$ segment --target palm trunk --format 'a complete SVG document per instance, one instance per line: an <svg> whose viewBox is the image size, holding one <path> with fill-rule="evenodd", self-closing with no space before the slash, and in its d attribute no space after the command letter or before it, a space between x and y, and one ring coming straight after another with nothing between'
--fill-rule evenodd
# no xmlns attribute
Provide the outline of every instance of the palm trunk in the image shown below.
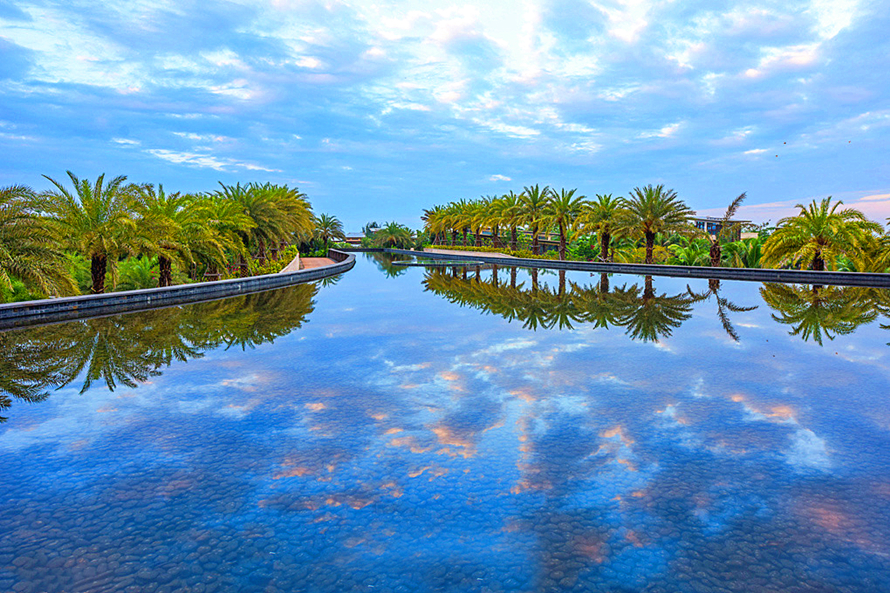
<svg viewBox="0 0 890 593"><path fill-rule="evenodd" d="M566 235L565 230L562 225L559 226L560 233L559 256L559 260L566 260Z"/></svg>
<svg viewBox="0 0 890 593"><path fill-rule="evenodd" d="M467 240L468 230L469 229L465 228L463 230L463 246L467 246Z"/></svg>
<svg viewBox="0 0 890 593"><path fill-rule="evenodd" d="M600 258L602 262L609 261L609 246L611 238L610 234L606 232L602 232L600 240L601 240L601 249Z"/></svg>
<svg viewBox="0 0 890 593"><path fill-rule="evenodd" d="M464 281L468 280L467 279L467 270L466 266L462 266L464 267L461 267L461 279Z"/></svg>
<svg viewBox="0 0 890 593"><path fill-rule="evenodd" d="M710 263L711 267L720 267L721 263L722 255L722 249L719 241L712 241L710 247Z"/></svg>
<svg viewBox="0 0 890 593"><path fill-rule="evenodd" d="M497 288L498 286L498 266L496 265L492 265L492 281L493 287Z"/></svg>
<svg viewBox="0 0 890 593"><path fill-rule="evenodd" d="M451 241L450 245L455 247L457 240L457 236L458 234L456 230L452 230L451 233Z"/></svg>
<svg viewBox="0 0 890 593"><path fill-rule="evenodd" d="M171 260L165 257L159 257L158 259L159 269L159 276L158 280L159 282L158 286L163 287L172 286L172 264Z"/></svg>
<svg viewBox="0 0 890 593"><path fill-rule="evenodd" d="M510 274L510 288L514 290L516 289L517 277L517 269L514 265L514 267L511 267Z"/></svg>
<svg viewBox="0 0 890 593"><path fill-rule="evenodd" d="M538 274L539 270L536 268L532 268L530 272L532 280L532 292L537 292L539 287L538 284Z"/></svg>
<svg viewBox="0 0 890 593"><path fill-rule="evenodd" d="M566 274L565 270L558 270L559 281L558 290L558 295L561 299L565 294L566 282Z"/></svg>
<svg viewBox="0 0 890 593"><path fill-rule="evenodd" d="M533 255L538 255L538 229L536 225L532 229L533 238L532 239L532 251Z"/></svg>
<svg viewBox="0 0 890 593"><path fill-rule="evenodd" d="M653 253L655 233L649 232L645 232L646 251L646 255L645 264L653 264ZM650 282L651 284L651 277Z"/></svg>
<svg viewBox="0 0 890 593"><path fill-rule="evenodd" d="M261 266L265 265L266 261L265 243L263 239L259 239L259 248L257 258L258 261Z"/></svg>
<svg viewBox="0 0 890 593"><path fill-rule="evenodd" d="M653 281L652 276L645 276L644 287L643 300L647 301L651 300L655 296L654 292Z"/></svg>
<svg viewBox="0 0 890 593"><path fill-rule="evenodd" d="M824 260L821 255L821 250L818 250L815 254L811 264L810 269L816 271L825 271L825 264Z"/></svg>
<svg viewBox="0 0 890 593"><path fill-rule="evenodd" d="M607 273L601 273L599 287L600 292L605 293L609 293L609 279Z"/></svg>
<svg viewBox="0 0 890 593"><path fill-rule="evenodd" d="M481 247L482 245L481 228L477 228L474 233L474 234L475 242L474 240L475 247Z"/></svg>
<svg viewBox="0 0 890 593"><path fill-rule="evenodd" d="M105 255L94 254L91 258L91 273L92 285L91 290L92 294L100 294L104 293L106 270L107 272L107 260Z"/></svg>
<svg viewBox="0 0 890 593"><path fill-rule="evenodd" d="M270 257L273 261L277 261L278 259L279 250L275 244L272 244L274 245L270 247Z"/></svg>
<svg viewBox="0 0 890 593"><path fill-rule="evenodd" d="M243 255L239 255L239 276L243 278L249 276L249 270L247 261Z"/></svg>
<svg viewBox="0 0 890 593"><path fill-rule="evenodd" d="M501 242L499 236L499 229L498 225L494 225L492 229L493 237L493 245L496 249L501 246Z"/></svg>
<svg viewBox="0 0 890 593"><path fill-rule="evenodd" d="M478 283L482 282L481 281L481 266L476 266L475 269L475 281Z"/></svg>
<svg viewBox="0 0 890 593"><path fill-rule="evenodd" d="M511 232L510 249L516 252L517 248L517 227L513 226L515 227L511 227Z"/></svg>

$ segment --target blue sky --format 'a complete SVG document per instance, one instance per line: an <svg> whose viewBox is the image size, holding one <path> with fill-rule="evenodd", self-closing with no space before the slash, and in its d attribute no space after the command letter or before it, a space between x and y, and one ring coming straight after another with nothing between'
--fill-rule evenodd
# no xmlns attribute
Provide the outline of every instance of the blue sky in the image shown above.
<svg viewBox="0 0 890 593"><path fill-rule="evenodd" d="M217 182L268 181L296 185L310 196L316 212L335 213L352 232L369 220L395 220L417 226L422 207L451 200L503 193L536 183L625 196L635 185L664 182L699 212L715 214L743 190L749 193L747 218L777 220L797 202L834 194L883 223L890 214L890 100L890 18L887 3L850 0L767 2L530 1L472 4L441 2L192 1L0 0L0 185L23 183L45 190L44 173L59 179L67 168L82 176L127 174L132 181L163 183L168 190L213 190Z"/></svg>

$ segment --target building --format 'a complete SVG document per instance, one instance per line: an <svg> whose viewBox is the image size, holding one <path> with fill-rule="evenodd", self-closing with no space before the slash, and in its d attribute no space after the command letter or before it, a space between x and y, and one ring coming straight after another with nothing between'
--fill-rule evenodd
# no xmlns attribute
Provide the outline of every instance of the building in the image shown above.
<svg viewBox="0 0 890 593"><path fill-rule="evenodd" d="M722 218L708 217L693 217L691 220L695 227L706 232L710 235L715 236L719 234L722 229ZM752 221L744 220L730 220L729 223L734 226L732 240L738 240L743 237L741 230L746 225L751 224Z"/></svg>

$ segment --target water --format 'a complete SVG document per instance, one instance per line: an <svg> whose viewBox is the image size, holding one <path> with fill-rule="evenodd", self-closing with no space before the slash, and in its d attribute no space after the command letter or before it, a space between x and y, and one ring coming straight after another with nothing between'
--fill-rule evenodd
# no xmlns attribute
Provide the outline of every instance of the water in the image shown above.
<svg viewBox="0 0 890 593"><path fill-rule="evenodd" d="M0 434L0 591L746 591L890 591L890 407L888 396L887 294L876 290L799 287L625 276L497 270L449 269L408 268L360 255L356 267L338 280L199 305L0 333L0 392L6 393Z"/></svg>

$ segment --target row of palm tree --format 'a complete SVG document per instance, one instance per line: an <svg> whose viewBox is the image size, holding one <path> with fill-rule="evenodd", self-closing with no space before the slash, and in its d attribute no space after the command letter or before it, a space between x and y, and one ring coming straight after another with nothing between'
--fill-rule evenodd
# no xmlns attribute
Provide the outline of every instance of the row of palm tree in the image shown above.
<svg viewBox="0 0 890 593"><path fill-rule="evenodd" d="M646 249L646 263L652 263L655 238L658 233L694 234L696 230L688 223L693 212L674 192L661 185L634 188L628 198L598 194L595 199L589 200L575 189L555 189L548 186L527 185L519 195L511 191L499 197L485 196L478 200L462 200L425 210L422 217L427 231L443 245L449 232L453 246L459 233L463 233L463 244L467 246L467 234L473 232L476 247L482 247L482 230L491 232L493 247L508 247L500 234L500 230L509 230L509 249L517 250L520 229L530 235L532 254L540 254L540 232L553 230L559 237L559 259L566 259L567 243L571 238L583 234L600 236L600 259L609 259L611 239L617 235L638 235L644 242Z"/></svg>
<svg viewBox="0 0 890 593"><path fill-rule="evenodd" d="M10 290L15 279L37 293L54 296L77 294L71 272L70 256L76 254L90 261L90 292L98 294L106 291L106 275L116 284L118 262L125 257L157 258L159 287L172 285L174 269L196 276L200 268L204 277L217 278L234 263L240 276L248 276L251 257L262 267L268 258L275 259L285 245L320 239L326 249L330 240L344 237L342 224L336 217L325 214L315 217L307 197L296 188L268 183L224 185L216 191L192 194L166 192L162 185L128 183L124 175L107 180L103 173L93 183L67 171L70 185L46 176L53 188L40 194L24 186L0 187L0 288Z"/></svg>
<svg viewBox="0 0 890 593"><path fill-rule="evenodd" d="M732 201L718 222L719 232L711 234L692 225L693 212L674 191L657 184L634 188L627 197L598 194L590 200L573 190L555 190L547 186L526 186L520 195L510 192L499 197L485 196L477 200L460 200L425 210L421 218L434 243L456 245L462 233L464 246L468 245L468 234L472 232L475 247L482 247L484 230L490 233L490 247L517 250L519 232L530 235L532 255L539 255L539 237L542 231L555 232L559 238L559 259L566 259L567 241L580 237L599 237L598 260L615 261L616 240L626 252L618 258L627 261L642 261L649 264L665 261L687 265L794 268L884 272L890 270L890 237L879 224L869 220L858 210L841 207L844 203L827 198L807 205L797 204L797 215L781 219L772 233L764 229L758 237L744 241L735 240L741 232L740 223L732 221L747 195L742 193ZM657 242L667 243L666 247L656 256ZM500 235L509 229L509 243ZM639 259L634 259L635 249L639 249Z"/></svg>

